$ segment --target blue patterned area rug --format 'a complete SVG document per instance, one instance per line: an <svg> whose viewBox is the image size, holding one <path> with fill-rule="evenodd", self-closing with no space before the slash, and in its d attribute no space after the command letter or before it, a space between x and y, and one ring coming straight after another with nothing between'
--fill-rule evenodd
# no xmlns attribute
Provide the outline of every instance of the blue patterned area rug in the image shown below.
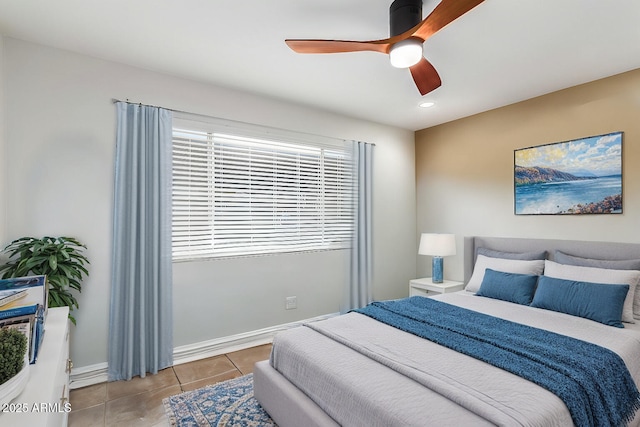
<svg viewBox="0 0 640 427"><path fill-rule="evenodd" d="M163 400L165 410L171 426L183 427L202 426L229 427L233 426L244 427L277 427L273 421L253 396L253 378L252 373L244 376L169 397Z"/></svg>

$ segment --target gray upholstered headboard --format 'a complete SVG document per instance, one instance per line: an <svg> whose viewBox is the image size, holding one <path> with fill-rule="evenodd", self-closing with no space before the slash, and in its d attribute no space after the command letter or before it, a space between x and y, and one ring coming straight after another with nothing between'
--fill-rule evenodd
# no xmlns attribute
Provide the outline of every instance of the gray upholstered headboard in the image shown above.
<svg viewBox="0 0 640 427"><path fill-rule="evenodd" d="M468 282L471 276L475 262L477 248L482 247L494 250L508 252L526 252L547 250L547 259L554 260L554 250L559 250L568 254L580 257L613 260L640 259L640 244L628 243L581 241L567 240L513 238L483 237L464 237L464 282Z"/></svg>

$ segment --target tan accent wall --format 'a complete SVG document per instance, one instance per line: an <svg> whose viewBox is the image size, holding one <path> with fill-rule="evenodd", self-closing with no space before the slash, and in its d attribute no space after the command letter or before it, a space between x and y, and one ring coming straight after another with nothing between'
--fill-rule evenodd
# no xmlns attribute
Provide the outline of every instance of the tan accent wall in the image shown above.
<svg viewBox="0 0 640 427"><path fill-rule="evenodd" d="M458 236L458 255L445 259L445 278L462 280L462 237L468 235L550 238L640 243L640 69L617 75L416 132L416 196L418 232L452 232ZM514 214L513 157L515 149L608 133L623 130L623 213L608 215L545 215L523 216ZM418 276L430 276L430 257L418 256L417 267Z"/></svg>

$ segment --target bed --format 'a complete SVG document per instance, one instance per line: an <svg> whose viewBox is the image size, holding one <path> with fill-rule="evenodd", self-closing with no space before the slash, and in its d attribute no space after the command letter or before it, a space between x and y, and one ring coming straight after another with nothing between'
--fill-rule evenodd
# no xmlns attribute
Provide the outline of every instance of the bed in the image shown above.
<svg viewBox="0 0 640 427"><path fill-rule="evenodd" d="M640 393L640 292L635 292L640 280L640 245L625 243L479 237L464 237L465 292L381 302L355 312L281 332L275 337L270 360L258 363L254 370L254 395L279 426L440 426L525 425L532 426L605 425L612 422L640 427ZM598 411L588 413L594 403L586 398L606 401ZM527 357L551 366L546 372ZM530 348L543 348L543 354L530 355ZM571 387L587 390L585 399ZM568 366L556 367L561 361Z"/></svg>

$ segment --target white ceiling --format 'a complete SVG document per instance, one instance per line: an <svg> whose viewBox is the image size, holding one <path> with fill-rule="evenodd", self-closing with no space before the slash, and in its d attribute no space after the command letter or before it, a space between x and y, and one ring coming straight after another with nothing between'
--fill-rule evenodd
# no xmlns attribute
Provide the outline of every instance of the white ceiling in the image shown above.
<svg viewBox="0 0 640 427"><path fill-rule="evenodd" d="M422 109L417 106L421 98L408 71L391 68L386 55L370 52L318 55L295 54L284 43L284 38L314 38L364 40L387 38L388 34L388 10L391 0L4 0L0 0L0 34L217 85L234 88L355 117L414 130L420 129L640 67L640 0L487 0L425 42L425 55L441 74L442 86L424 98L435 101L436 107ZM433 9L439 0L424 0L424 15Z"/></svg>

